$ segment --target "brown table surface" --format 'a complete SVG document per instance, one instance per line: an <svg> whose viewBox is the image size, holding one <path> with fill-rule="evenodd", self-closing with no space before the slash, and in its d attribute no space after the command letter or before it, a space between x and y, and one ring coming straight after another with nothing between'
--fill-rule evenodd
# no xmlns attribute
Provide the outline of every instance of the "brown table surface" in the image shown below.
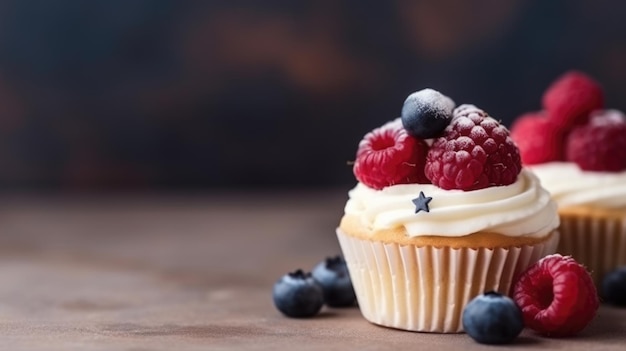
<svg viewBox="0 0 626 351"><path fill-rule="evenodd" d="M223 350L240 349L267 350L331 350L335 349L384 350L497 349L477 344L464 334L448 335L404 332L375 326L365 321L357 309L324 309L317 318L300 320L283 317L272 305L271 290L274 283L282 274L297 268L309 269L326 256L340 253L333 231L341 215L346 195L345 190L281 194L207 194L199 196L139 196L63 197L13 196L0 198L0 350ZM512 349L624 350L626 343L626 310L603 306L590 326L578 338L546 339L525 330Z"/></svg>

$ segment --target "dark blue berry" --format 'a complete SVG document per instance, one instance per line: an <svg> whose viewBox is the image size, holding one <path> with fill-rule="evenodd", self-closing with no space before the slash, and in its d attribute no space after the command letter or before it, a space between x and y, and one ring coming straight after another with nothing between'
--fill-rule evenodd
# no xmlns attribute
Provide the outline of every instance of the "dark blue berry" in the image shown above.
<svg viewBox="0 0 626 351"><path fill-rule="evenodd" d="M302 318L311 317L317 314L323 306L323 293L322 289L312 277L310 273L306 273L301 270L294 271L296 272L289 273L280 278L275 284L273 288L273 300L277 309L287 316L297 318Z"/></svg>
<svg viewBox="0 0 626 351"><path fill-rule="evenodd" d="M602 297L603 301L612 305L626 307L626 266L624 266L607 273L603 279L601 287Z"/></svg>
<svg viewBox="0 0 626 351"><path fill-rule="evenodd" d="M351 281L345 260L340 256L328 258L316 265L312 271L313 278L319 283L323 290L325 303L331 307L343 307L354 306L356 301L355 293Z"/></svg>
<svg viewBox="0 0 626 351"><path fill-rule="evenodd" d="M468 303L464 309L462 319L463 326L466 333L476 341L483 344L502 344L509 343L515 339L520 333L524 327L523 320L523 316L521 310L511 298L495 292L489 292L478 296Z"/></svg>
<svg viewBox="0 0 626 351"><path fill-rule="evenodd" d="M423 139L429 139L439 136L445 128L451 122L454 106L454 102L446 96L432 89L423 89L408 96L403 105L401 116L402 124L409 134L415 137Z"/></svg>

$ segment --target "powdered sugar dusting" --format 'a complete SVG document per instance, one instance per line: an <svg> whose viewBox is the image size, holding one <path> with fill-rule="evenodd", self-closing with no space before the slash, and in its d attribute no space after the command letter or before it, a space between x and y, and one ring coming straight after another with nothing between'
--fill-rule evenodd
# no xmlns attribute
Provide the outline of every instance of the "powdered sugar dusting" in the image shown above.
<svg viewBox="0 0 626 351"><path fill-rule="evenodd" d="M606 110L597 111L592 114L590 118L591 124L594 126L604 126L618 124L622 124L626 123L626 118L622 112L614 109Z"/></svg>
<svg viewBox="0 0 626 351"><path fill-rule="evenodd" d="M463 116L458 118L454 121L455 125L462 129L463 130L468 129L472 129L475 125L475 123L467 117Z"/></svg>
<svg viewBox="0 0 626 351"><path fill-rule="evenodd" d="M479 143L483 142L489 138L489 136L486 131L482 127L478 126L473 126L469 134L469 137L474 140L475 140Z"/></svg>
<svg viewBox="0 0 626 351"><path fill-rule="evenodd" d="M481 127L485 129L486 130L490 131L500 125L496 120L490 117L489 117L480 123Z"/></svg>
<svg viewBox="0 0 626 351"><path fill-rule="evenodd" d="M424 109L429 108L441 112L446 115L451 115L456 105L452 99L433 89L427 88L413 93L407 97L404 104L411 103L418 109Z"/></svg>
<svg viewBox="0 0 626 351"><path fill-rule="evenodd" d="M465 104L458 106L453 112L453 116L456 117L462 115L466 115L472 113L484 114L484 111L474 105L470 104Z"/></svg>

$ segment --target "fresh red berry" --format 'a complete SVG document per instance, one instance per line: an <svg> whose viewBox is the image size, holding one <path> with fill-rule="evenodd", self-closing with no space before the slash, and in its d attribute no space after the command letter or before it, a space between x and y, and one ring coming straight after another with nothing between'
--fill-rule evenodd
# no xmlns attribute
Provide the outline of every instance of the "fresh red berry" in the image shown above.
<svg viewBox="0 0 626 351"><path fill-rule="evenodd" d="M523 273L514 285L513 298L522 310L525 325L543 335L557 337L574 335L586 327L596 314L599 304L597 292L589 272L571 257L554 254L545 257L530 267Z"/></svg>
<svg viewBox="0 0 626 351"><path fill-rule="evenodd" d="M510 130L511 137L517 145L519 149L521 158L524 164L537 164L555 161L559 161L564 159L564 131L556 125L541 112L528 113L516 119Z"/></svg>
<svg viewBox="0 0 626 351"><path fill-rule="evenodd" d="M462 105L455 110L453 118L449 126L444 130L443 135L435 140L427 154L425 170L426 177L435 185L444 189L457 189L467 191L480 189L492 186L508 185L516 181L518 175L521 170L521 164L519 151L511 138L507 129L497 121L481 110L471 105Z"/></svg>
<svg viewBox="0 0 626 351"><path fill-rule="evenodd" d="M618 172L626 170L626 121L620 111L610 110L608 111L601 111L593 115L587 125L581 126L574 129L568 136L566 146L566 159L576 163L581 169L589 171L595 171Z"/></svg>
<svg viewBox="0 0 626 351"><path fill-rule="evenodd" d="M553 82L545 92L542 101L544 109L548 112L549 118L557 125L563 128L569 129L577 125L585 124L591 112L604 107L604 95L601 85L585 74L577 71L571 71L566 73Z"/></svg>
<svg viewBox="0 0 626 351"><path fill-rule="evenodd" d="M360 142L353 170L357 179L364 184L374 189L378 189L397 184L420 183L429 183L424 174L425 159L428 146L423 140L410 136L403 127L401 121L397 119L382 126L365 135L364 139Z"/></svg>

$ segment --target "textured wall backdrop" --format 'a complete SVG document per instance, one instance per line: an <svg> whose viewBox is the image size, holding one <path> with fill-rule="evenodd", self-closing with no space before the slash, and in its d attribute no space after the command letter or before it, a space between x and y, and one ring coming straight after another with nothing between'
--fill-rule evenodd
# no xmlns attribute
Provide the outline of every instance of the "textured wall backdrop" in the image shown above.
<svg viewBox="0 0 626 351"><path fill-rule="evenodd" d="M145 0L123 1L52 1L8 0L0 2L0 188L82 190L174 189L348 185L355 182L345 162L352 159L362 134L399 114L403 100L411 92L428 86L443 91L458 103L473 102L508 124L520 113L539 108L540 94L549 82L570 67L585 70L604 84L610 106L626 110L626 20L626 1L459 0L415 1L188 1Z"/></svg>

